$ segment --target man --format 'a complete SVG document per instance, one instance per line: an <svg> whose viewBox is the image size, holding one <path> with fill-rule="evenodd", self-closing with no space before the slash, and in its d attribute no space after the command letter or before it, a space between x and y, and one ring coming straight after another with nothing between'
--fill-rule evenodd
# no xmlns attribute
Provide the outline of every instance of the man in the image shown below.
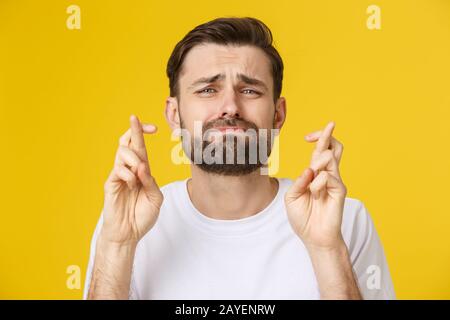
<svg viewBox="0 0 450 320"><path fill-rule="evenodd" d="M153 134L157 130L154 125L141 123L135 115L130 117L130 128L120 139L114 167L105 184L105 195L103 211L93 236L84 297L91 299L389 299L395 298L392 283L383 250L370 216L361 201L346 197L346 188L340 176L339 167L343 146L332 135L335 124L331 122L324 128L305 137L307 141L316 143L310 166L295 180L273 178L261 171L266 166L265 157L258 154L257 161L251 161L251 145L256 144L258 151L267 147L270 155L272 145L267 130L281 130L286 116L286 100L281 96L283 63L272 43L271 31L261 21L251 18L220 18L196 27L177 44L169 60L167 68L171 95L166 102L165 118L173 131L181 130L184 150L191 160L191 178L171 183L160 189L150 169L143 134ZM244 161L239 162L234 151L239 151L236 141L244 135ZM216 134L202 140L195 127L196 122L203 129L212 129ZM197 161L194 154L207 155L212 148L210 161ZM245 134L253 130L262 140ZM230 162L224 162L227 154L232 154Z"/></svg>

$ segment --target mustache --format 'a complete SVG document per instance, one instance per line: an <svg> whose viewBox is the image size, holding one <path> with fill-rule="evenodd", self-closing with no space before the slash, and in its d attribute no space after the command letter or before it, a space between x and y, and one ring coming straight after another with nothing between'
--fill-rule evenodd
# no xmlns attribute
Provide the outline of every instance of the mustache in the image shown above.
<svg viewBox="0 0 450 320"><path fill-rule="evenodd" d="M214 128L231 126L229 127L239 127L245 129L243 130L252 129L257 130L259 129L256 124L250 121L245 120L241 118L227 118L225 119L219 119L213 120L204 124L203 129L203 131Z"/></svg>

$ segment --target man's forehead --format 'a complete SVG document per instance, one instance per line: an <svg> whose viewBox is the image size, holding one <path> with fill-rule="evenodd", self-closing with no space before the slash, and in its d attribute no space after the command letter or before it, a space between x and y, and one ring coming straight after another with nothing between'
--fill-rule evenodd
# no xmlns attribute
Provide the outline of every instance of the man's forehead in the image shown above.
<svg viewBox="0 0 450 320"><path fill-rule="evenodd" d="M254 46L240 46L209 44L202 44L191 49L184 60L180 76L180 80L184 80L189 82L202 77L208 77L217 74L223 74L225 78L228 77L239 79L239 75L245 75L249 77L259 79L266 82L271 79L270 66L270 61L262 50Z"/></svg>

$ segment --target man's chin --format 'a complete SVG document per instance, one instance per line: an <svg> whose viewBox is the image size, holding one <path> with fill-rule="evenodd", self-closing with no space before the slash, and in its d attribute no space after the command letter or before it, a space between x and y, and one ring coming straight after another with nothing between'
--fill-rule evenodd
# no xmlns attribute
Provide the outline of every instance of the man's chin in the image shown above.
<svg viewBox="0 0 450 320"><path fill-rule="evenodd" d="M250 174L261 168L264 164L210 164L203 163L199 164L196 164L200 169L208 173L225 176L242 176Z"/></svg>

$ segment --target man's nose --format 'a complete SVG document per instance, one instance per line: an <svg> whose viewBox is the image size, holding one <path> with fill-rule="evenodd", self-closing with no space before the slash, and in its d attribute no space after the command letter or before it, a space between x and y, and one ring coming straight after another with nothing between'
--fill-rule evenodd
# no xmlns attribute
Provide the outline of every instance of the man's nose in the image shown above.
<svg viewBox="0 0 450 320"><path fill-rule="evenodd" d="M238 97L234 91L235 90L229 90L225 93L222 105L220 111L220 116L223 118L239 118L241 115L241 111L240 102L238 101Z"/></svg>

